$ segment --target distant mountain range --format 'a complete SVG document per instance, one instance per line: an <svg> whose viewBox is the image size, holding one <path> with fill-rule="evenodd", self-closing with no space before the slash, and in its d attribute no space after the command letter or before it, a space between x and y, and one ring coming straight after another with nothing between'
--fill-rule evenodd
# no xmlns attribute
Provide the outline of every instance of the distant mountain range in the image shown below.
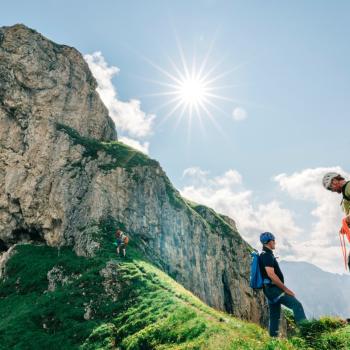
<svg viewBox="0 0 350 350"><path fill-rule="evenodd" d="M295 292L297 297L302 303L306 313L309 318L317 318L326 315L338 316L344 318L350 318L350 276L337 274L324 271L312 264L305 262L293 262L281 261L280 265L285 278L286 285Z"/></svg>

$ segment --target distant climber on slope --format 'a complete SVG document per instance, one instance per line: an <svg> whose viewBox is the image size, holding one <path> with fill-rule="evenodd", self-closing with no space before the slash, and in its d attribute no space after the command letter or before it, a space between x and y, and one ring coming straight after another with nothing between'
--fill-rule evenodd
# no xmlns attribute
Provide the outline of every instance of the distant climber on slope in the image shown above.
<svg viewBox="0 0 350 350"><path fill-rule="evenodd" d="M293 310L296 323L299 324L306 319L306 318L302 304L295 298L294 292L287 288L284 283L284 277L277 261L273 253L276 244L274 235L269 232L265 232L260 235L260 240L263 245L263 250L259 257L259 266L263 281L263 291L267 299L269 307L269 333L273 338L278 336L279 325L281 309L281 304Z"/></svg>
<svg viewBox="0 0 350 350"><path fill-rule="evenodd" d="M124 258L126 255L126 247L129 241L129 238L119 229L118 228L115 234L116 241L115 243L116 247L117 245L116 252L119 256L120 252L120 249L122 249L123 255Z"/></svg>

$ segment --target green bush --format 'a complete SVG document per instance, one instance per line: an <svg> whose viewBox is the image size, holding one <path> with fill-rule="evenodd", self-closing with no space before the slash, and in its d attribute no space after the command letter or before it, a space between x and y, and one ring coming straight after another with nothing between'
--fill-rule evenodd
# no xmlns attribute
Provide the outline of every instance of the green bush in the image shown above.
<svg viewBox="0 0 350 350"><path fill-rule="evenodd" d="M346 322L342 319L331 317L324 317L318 320L313 319L313 320L303 322L299 328L299 336L305 341L306 345L314 349L320 350L325 349L345 349L346 340L338 331L346 326Z"/></svg>

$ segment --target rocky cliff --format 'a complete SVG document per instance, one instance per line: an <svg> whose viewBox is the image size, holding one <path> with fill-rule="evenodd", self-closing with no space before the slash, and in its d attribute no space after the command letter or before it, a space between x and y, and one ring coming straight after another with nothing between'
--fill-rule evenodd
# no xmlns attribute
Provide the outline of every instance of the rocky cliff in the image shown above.
<svg viewBox="0 0 350 350"><path fill-rule="evenodd" d="M266 322L266 309L261 295L254 296L249 286L248 280L251 249L238 233L233 221L203 206L184 200L172 186L164 172L157 162L117 141L114 126L96 91L96 82L79 52L71 47L55 44L38 33L22 25L0 28L0 238L8 248L22 241L40 242L52 246L72 246L78 255L93 256L100 250L101 241L93 224L109 219L124 229L143 252L167 273L209 305L244 319L262 323Z"/></svg>

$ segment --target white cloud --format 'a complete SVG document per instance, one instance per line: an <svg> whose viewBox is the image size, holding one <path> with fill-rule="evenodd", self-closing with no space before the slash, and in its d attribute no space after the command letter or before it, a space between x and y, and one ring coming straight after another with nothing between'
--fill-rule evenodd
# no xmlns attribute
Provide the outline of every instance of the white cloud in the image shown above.
<svg viewBox="0 0 350 350"><path fill-rule="evenodd" d="M253 205L253 193L243 187L241 175L235 170L229 170L222 175L212 178L208 178L208 173L200 169L197 169L196 176L196 183L185 187L180 191L183 196L196 202L201 203L213 208L219 212L229 216L234 219L240 232L249 242L255 246L258 238L258 234L263 231L269 231L278 232L281 238L285 236L287 238L295 237L301 233L302 229L295 224L292 212L287 209L282 208L279 202L275 201L265 204ZM183 174L190 174L187 168ZM198 182L200 173L204 174Z"/></svg>
<svg viewBox="0 0 350 350"><path fill-rule="evenodd" d="M149 142L146 142L142 143L136 140L126 137L120 137L119 140L120 141L123 143L128 145L146 154L150 153L149 152Z"/></svg>
<svg viewBox="0 0 350 350"><path fill-rule="evenodd" d="M206 177L209 173L208 171L204 171L198 167L193 167L185 169L183 173L183 177L189 176L194 177L202 178Z"/></svg>
<svg viewBox="0 0 350 350"><path fill-rule="evenodd" d="M341 196L332 192L325 190L321 184L323 175L328 172L332 171L340 173L347 177L350 176L344 170L339 167L320 168L308 169L289 175L283 174L277 175L274 179L280 186L281 189L287 193L293 198L299 200L307 201L314 204L314 208L311 212L311 214L316 220L312 227L311 237L316 239L320 238L325 239L330 236L334 237L338 230L338 228L342 214L340 207ZM333 237L332 241L336 240Z"/></svg>
<svg viewBox="0 0 350 350"><path fill-rule="evenodd" d="M228 187L240 184L242 183L242 176L235 170L231 170L233 169L226 171L224 175L220 177L220 176L215 179L216 182L219 186Z"/></svg>
<svg viewBox="0 0 350 350"><path fill-rule="evenodd" d="M232 113L232 116L235 121L239 121L243 120L247 118L247 112L244 108L240 107L235 107Z"/></svg>
<svg viewBox="0 0 350 350"><path fill-rule="evenodd" d="M108 109L111 117L115 123L118 132L125 132L134 137L139 138L145 137L151 135L155 115L147 114L140 109L140 100L132 99L128 102L119 101L117 91L112 82L112 77L119 73L119 69L113 66L109 66L101 52L95 52L92 54L86 54L84 57L98 84L97 90L102 100Z"/></svg>
<svg viewBox="0 0 350 350"><path fill-rule="evenodd" d="M329 171L336 171L348 177L349 175L339 167L327 168L306 169L291 175L283 174L277 175L272 179L278 183L280 189L289 195L290 199L284 203L274 200L264 203L256 203L253 191L244 188L241 175L235 170L230 170L220 176L210 178L209 173L199 168L195 171L186 169L184 175L190 183L181 190L181 194L185 197L208 206L219 212L227 215L235 220L239 231L246 240L255 247L259 247L259 233L263 231L270 231L276 234L278 241L278 252L283 260L302 261L308 261L326 270L333 272L344 272L344 266L341 253L338 234L342 213L339 205L341 197L324 189L321 184L322 176ZM297 214L288 206L292 200L300 201L300 211L304 210L305 201L312 205L311 216L311 225L310 230L297 222Z"/></svg>
<svg viewBox="0 0 350 350"><path fill-rule="evenodd" d="M349 174L345 172L340 166L336 167L322 167L310 169L305 169L290 175L282 174L278 175L274 179L279 185L281 189L297 200L306 201L313 204L313 208L310 213L313 218L313 222L310 230L304 240L299 246L292 256L302 258L317 265L326 270L334 272L344 272L344 267L339 240L339 231L341 219L344 215L340 206L341 198L339 194L333 193L324 189L322 185L322 178L325 173L330 172L337 172L348 178Z"/></svg>

